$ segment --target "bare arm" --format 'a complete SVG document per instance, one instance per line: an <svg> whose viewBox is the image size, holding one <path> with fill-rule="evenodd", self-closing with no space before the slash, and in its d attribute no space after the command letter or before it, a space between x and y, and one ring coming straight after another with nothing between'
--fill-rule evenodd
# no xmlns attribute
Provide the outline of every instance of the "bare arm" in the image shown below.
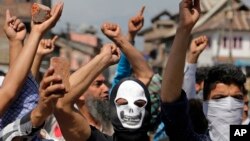
<svg viewBox="0 0 250 141"><path fill-rule="evenodd" d="M39 70L42 60L46 55L51 53L51 51L52 53L55 47L55 42L58 37L59 36L55 36L51 39L42 39L39 43L37 51L35 57L34 61L32 65L31 71L34 77L37 78L37 77Z"/></svg>
<svg viewBox="0 0 250 141"><path fill-rule="evenodd" d="M74 78L77 78L78 83L75 87L71 89L69 94L66 94L63 98L59 100L56 106L55 115L58 122L61 128L61 130L65 139L68 140L81 141L86 140L90 137L91 133L91 130L89 125L87 121L73 106L75 102L89 86L96 77L105 69L109 66L113 64L118 62L120 55L118 48L113 44L107 44L109 45L104 45L100 54L95 57L87 64L78 70L73 74L71 75L76 75L70 79L73 83ZM75 76L79 76L81 77L75 77Z"/></svg>
<svg viewBox="0 0 250 141"><path fill-rule="evenodd" d="M56 23L60 16L62 11L63 4L57 4L54 8L52 15L52 17L43 23L39 24L33 24L31 32L26 44L24 46L22 50L15 60L15 65L13 65L10 69L5 78L2 86L0 89L0 97L1 101L0 106L0 114L1 116L16 97L19 90L21 88L24 81L26 77L30 70L37 48L39 42L43 34L49 29L54 26L55 22ZM25 66L24 64L25 61Z"/></svg>
<svg viewBox="0 0 250 141"><path fill-rule="evenodd" d="M145 7L146 6L143 6L139 13L135 16L131 17L131 18L128 22L128 33L127 37L129 42L130 42L133 46L135 42L134 41L136 35L140 30L143 26L144 20L143 14ZM122 52L121 57L119 63L117 64L116 71L112 84L112 88L122 79L126 77L127 77L131 76L132 70L131 66L126 56Z"/></svg>
<svg viewBox="0 0 250 141"><path fill-rule="evenodd" d="M16 57L17 57L21 50L23 46L23 42L25 38L26 34L26 29L24 23L22 23L22 21L15 16L12 16L9 10L7 10L6 13L6 17L4 26L4 30L7 37L9 41L9 65L11 68L13 64Z"/></svg>
<svg viewBox="0 0 250 141"><path fill-rule="evenodd" d="M133 47L133 45L128 41L126 37L121 34L120 27L116 24L106 23L102 25L102 32L109 38L113 41L115 42L115 43L122 51L124 53L131 64L136 78L140 80L146 85L148 85L153 75L153 71L144 59L141 53Z"/></svg>
<svg viewBox="0 0 250 141"><path fill-rule="evenodd" d="M198 20L199 19L200 11L199 0L194 0L194 4L192 0L183 0L180 4L180 21L179 25L173 44L165 70L164 71L162 86L161 95L161 101L170 103L175 101L180 97L181 93L183 78L183 73L186 54L187 48L188 50L190 34L193 27Z"/></svg>

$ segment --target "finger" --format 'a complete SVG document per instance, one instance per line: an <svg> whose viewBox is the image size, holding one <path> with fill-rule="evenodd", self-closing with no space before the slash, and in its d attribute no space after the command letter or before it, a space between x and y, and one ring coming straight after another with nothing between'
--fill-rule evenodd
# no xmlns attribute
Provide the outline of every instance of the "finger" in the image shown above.
<svg viewBox="0 0 250 141"><path fill-rule="evenodd" d="M58 38L58 36L56 34L52 39L52 44L56 43L55 42Z"/></svg>
<svg viewBox="0 0 250 141"><path fill-rule="evenodd" d="M13 25L13 28L16 29L17 29L18 25L21 23L22 23L20 19L16 19Z"/></svg>
<svg viewBox="0 0 250 141"><path fill-rule="evenodd" d="M143 15L145 9L145 6L143 6L140 11L139 14L140 16L144 16Z"/></svg>
<svg viewBox="0 0 250 141"><path fill-rule="evenodd" d="M51 48L52 44L51 42L53 42L49 39L48 38L46 45L48 48Z"/></svg>
<svg viewBox="0 0 250 141"><path fill-rule="evenodd" d="M9 9L7 9L6 11L6 15L5 18L6 16L6 21L9 21L7 20L11 18L11 14Z"/></svg>
<svg viewBox="0 0 250 141"><path fill-rule="evenodd" d="M119 48L117 46L115 49L115 54L116 54L118 58L120 58L121 52Z"/></svg>
<svg viewBox="0 0 250 141"><path fill-rule="evenodd" d="M13 28L14 28L14 24L17 18L18 17L14 16L12 17L7 21L8 25L12 27Z"/></svg>
<svg viewBox="0 0 250 141"><path fill-rule="evenodd" d="M42 88L44 88L44 85L45 81L44 83L45 78L47 78L49 76L53 75L54 71L54 70L51 66L45 73L42 80L40 84L40 88L44 89ZM43 40L40 41L43 42Z"/></svg>
<svg viewBox="0 0 250 141"><path fill-rule="evenodd" d="M53 85L62 83L62 78L59 76L52 75L54 76L49 76L43 79L43 84L42 89L46 89L48 87L52 84L55 84Z"/></svg>
<svg viewBox="0 0 250 141"><path fill-rule="evenodd" d="M45 96L49 96L53 94L58 94L62 93L62 95L63 95L65 91L65 87L64 84L53 84L55 85L50 85L50 86L46 88L45 92Z"/></svg>
<svg viewBox="0 0 250 141"><path fill-rule="evenodd" d="M49 102L50 101L58 100L58 99L63 97L65 93L65 92L62 91L62 92L56 94L52 94L49 98Z"/></svg>
<svg viewBox="0 0 250 141"><path fill-rule="evenodd" d="M40 45L44 46L45 44L45 39L43 39L40 41Z"/></svg>
<svg viewBox="0 0 250 141"><path fill-rule="evenodd" d="M116 47L117 48L115 44L111 43L110 45L111 47L111 51L112 53L116 51Z"/></svg>
<svg viewBox="0 0 250 141"><path fill-rule="evenodd" d="M20 31L25 29L26 28L24 23L20 23L17 28L17 31Z"/></svg>
<svg viewBox="0 0 250 141"><path fill-rule="evenodd" d="M194 0L194 8L197 9L198 12L201 12L200 4L200 0Z"/></svg>
<svg viewBox="0 0 250 141"><path fill-rule="evenodd" d="M60 17L63 9L63 3L61 2L59 3L58 3L52 8L53 14L52 12L52 16L49 20L56 22Z"/></svg>

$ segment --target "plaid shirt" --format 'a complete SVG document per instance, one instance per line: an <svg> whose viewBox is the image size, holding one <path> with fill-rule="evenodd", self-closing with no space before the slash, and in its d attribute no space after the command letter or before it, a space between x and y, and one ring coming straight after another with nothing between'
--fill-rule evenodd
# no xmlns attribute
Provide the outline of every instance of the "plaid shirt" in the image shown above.
<svg viewBox="0 0 250 141"><path fill-rule="evenodd" d="M32 124L30 120L30 116L31 112L30 112L24 116L20 119L19 119L14 122L13 122L5 127L0 133L0 141L11 141L16 137L20 137L24 140L28 141L37 140L35 141L41 140L37 138L37 134L40 129L42 126L38 128L32 128Z"/></svg>
<svg viewBox="0 0 250 141"><path fill-rule="evenodd" d="M17 119L21 118L22 117L33 109L37 104L39 96L38 95L38 88L39 88L38 84L30 72L18 96L8 109L4 114L1 119L0 124L0 130L10 123L11 123Z"/></svg>

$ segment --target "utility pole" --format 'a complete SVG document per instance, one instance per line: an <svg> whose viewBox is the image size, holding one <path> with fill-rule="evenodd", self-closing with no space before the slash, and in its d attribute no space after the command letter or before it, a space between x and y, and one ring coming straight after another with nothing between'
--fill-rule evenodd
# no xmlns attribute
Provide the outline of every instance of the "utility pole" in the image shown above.
<svg viewBox="0 0 250 141"><path fill-rule="evenodd" d="M227 15L228 20L229 24L228 22L229 28L229 61L228 59L229 63L233 63L234 62L233 59L232 51L233 49L233 32L232 28L233 22L234 13L233 4L233 0L228 0L228 4L229 10L226 12L228 12Z"/></svg>

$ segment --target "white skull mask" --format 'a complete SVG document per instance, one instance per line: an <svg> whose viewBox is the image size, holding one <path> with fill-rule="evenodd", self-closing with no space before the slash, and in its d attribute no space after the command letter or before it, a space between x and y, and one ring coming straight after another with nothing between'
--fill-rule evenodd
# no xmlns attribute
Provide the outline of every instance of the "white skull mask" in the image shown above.
<svg viewBox="0 0 250 141"><path fill-rule="evenodd" d="M116 108L118 117L124 128L135 129L137 129L141 127L145 114L145 108L147 104L147 100L143 87L136 82L134 81L129 80L125 81L119 86L116 97L114 101Z"/></svg>

